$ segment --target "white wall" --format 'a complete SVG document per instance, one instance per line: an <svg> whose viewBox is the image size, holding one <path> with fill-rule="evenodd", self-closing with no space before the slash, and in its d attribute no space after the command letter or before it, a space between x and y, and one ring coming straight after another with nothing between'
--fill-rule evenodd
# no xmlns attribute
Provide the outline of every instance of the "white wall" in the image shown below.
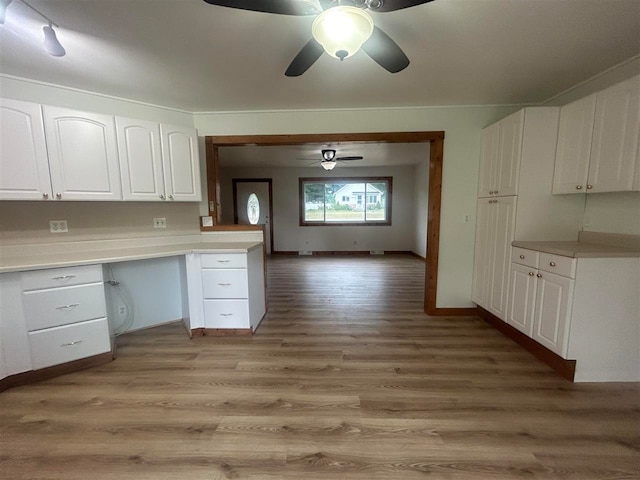
<svg viewBox="0 0 640 480"><path fill-rule="evenodd" d="M223 223L233 223L233 213L232 178L273 178L273 203L274 251L297 251L302 250L325 251L363 251L378 250L409 251L413 250L414 227L414 165L394 167L346 167L338 166L333 172L327 172L318 167L314 168L221 168L221 199L223 207ZM321 177L332 178L339 177L371 176L392 176L392 226L299 226L299 177ZM425 155L428 160L428 149L425 144Z"/></svg>
<svg viewBox="0 0 640 480"><path fill-rule="evenodd" d="M428 187L429 179L429 162L423 162L416 166L414 177L415 217L414 221L415 225L414 246L412 251L424 258L426 257L427 222L428 218L428 199L429 191Z"/></svg>
<svg viewBox="0 0 640 480"><path fill-rule="evenodd" d="M445 131L441 221L439 271L437 302L438 307L460 307L471 306L471 279L473 260L476 198L481 132L481 128L504 117L519 108L510 106L488 107L454 107L363 109L213 113L196 113L193 122L201 135L331 133L414 131ZM465 215L470 215L471 221L464 223Z"/></svg>

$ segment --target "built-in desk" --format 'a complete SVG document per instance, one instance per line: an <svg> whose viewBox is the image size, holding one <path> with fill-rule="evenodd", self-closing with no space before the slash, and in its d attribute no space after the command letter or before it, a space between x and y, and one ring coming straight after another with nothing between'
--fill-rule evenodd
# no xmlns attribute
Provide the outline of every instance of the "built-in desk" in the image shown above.
<svg viewBox="0 0 640 480"><path fill-rule="evenodd" d="M236 333L252 333L266 313L264 251L262 241L217 242L209 240L205 234L176 237L151 238L4 247L0 253L0 391L6 388L109 361L113 358L113 336L109 321L113 316L106 298L105 281L108 277L104 266L116 263L178 256L182 272L183 321L189 334L213 334L226 330Z"/></svg>

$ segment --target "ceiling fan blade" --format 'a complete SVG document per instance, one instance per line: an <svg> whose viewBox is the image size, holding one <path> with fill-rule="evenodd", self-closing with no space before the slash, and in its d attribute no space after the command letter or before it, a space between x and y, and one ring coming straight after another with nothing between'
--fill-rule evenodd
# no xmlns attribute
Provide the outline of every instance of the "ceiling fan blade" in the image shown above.
<svg viewBox="0 0 640 480"><path fill-rule="evenodd" d="M299 16L306 15L316 15L321 13L314 1L286 0L203 0L207 3L214 5L239 9L260 12L287 15L295 15Z"/></svg>
<svg viewBox="0 0 640 480"><path fill-rule="evenodd" d="M335 0L319 0L321 7L322 5L323 10L325 10L331 7L333 4Z"/></svg>
<svg viewBox="0 0 640 480"><path fill-rule="evenodd" d="M347 156L345 157L340 157L335 159L338 161L348 161L361 160L365 158L362 156Z"/></svg>
<svg viewBox="0 0 640 480"><path fill-rule="evenodd" d="M373 6L368 7L373 11L380 12L388 12L395 11L431 2L432 0L384 0L381 6L377 7Z"/></svg>
<svg viewBox="0 0 640 480"><path fill-rule="evenodd" d="M324 49L313 37L301 50L293 60L284 74L289 77L294 77L299 76L306 72L318 59L323 54Z"/></svg>
<svg viewBox="0 0 640 480"><path fill-rule="evenodd" d="M374 61L391 73L396 73L406 68L410 62L408 58L399 46L385 33L379 27L375 27L371 36L361 47Z"/></svg>

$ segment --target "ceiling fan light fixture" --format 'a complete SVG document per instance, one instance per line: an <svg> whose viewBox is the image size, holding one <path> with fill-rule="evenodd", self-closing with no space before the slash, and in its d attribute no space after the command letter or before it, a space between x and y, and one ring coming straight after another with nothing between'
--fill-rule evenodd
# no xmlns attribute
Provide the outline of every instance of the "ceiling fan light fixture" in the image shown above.
<svg viewBox="0 0 640 480"><path fill-rule="evenodd" d="M61 57L65 55L66 51L57 38L55 31L53 29L51 24L43 27L44 37L44 43L43 41L44 50L52 56Z"/></svg>
<svg viewBox="0 0 640 480"><path fill-rule="evenodd" d="M5 23L6 11L9 5L11 4L12 0L0 0L0 24L4 24Z"/></svg>
<svg viewBox="0 0 640 480"><path fill-rule="evenodd" d="M335 161L328 161L326 160L321 162L321 166L327 171L333 170L337 164L337 162Z"/></svg>
<svg viewBox="0 0 640 480"><path fill-rule="evenodd" d="M314 19L312 26L312 34L316 41L321 44L325 51L330 55L341 60L349 57L356 53L373 32L374 28L374 22L368 13L364 10L351 6L335 6L324 11Z"/></svg>

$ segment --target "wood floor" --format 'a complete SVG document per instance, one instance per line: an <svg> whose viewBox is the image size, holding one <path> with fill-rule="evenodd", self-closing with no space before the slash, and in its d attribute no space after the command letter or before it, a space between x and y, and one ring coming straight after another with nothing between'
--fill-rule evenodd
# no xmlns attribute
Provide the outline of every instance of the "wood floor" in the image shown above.
<svg viewBox="0 0 640 480"><path fill-rule="evenodd" d="M510 479L640 479L640 391L637 384L572 384L558 377L553 371L477 318L430 318L422 313L424 264L415 258L399 255L382 257L276 257L269 261L269 313L254 337L207 337L188 340L181 325L165 326L119 337L118 359L110 364L0 394L0 479L160 480L223 479Z"/></svg>

